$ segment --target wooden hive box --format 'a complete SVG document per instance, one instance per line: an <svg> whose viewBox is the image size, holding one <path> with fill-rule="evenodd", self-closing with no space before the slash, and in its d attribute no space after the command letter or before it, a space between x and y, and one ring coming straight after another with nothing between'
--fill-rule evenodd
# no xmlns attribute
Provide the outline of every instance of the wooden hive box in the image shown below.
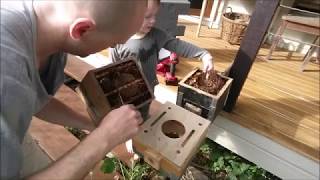
<svg viewBox="0 0 320 180"><path fill-rule="evenodd" d="M115 63L100 68L94 69L89 71L81 82L78 91L87 105L89 113L95 124L98 125L104 116L109 112L114 109L118 108L124 104L132 104L139 108L153 100L154 96L146 79L144 75L134 60L127 60L123 61L119 61Z"/></svg>
<svg viewBox="0 0 320 180"><path fill-rule="evenodd" d="M136 151L144 156L144 160L153 167L158 170L161 170L169 174L179 177L184 173L187 166L199 148L206 136L208 128L211 122L183 108L168 102L161 106L157 112L153 115L143 124L139 133L133 139L133 145Z"/></svg>
<svg viewBox="0 0 320 180"><path fill-rule="evenodd" d="M185 82L192 77L198 72L202 70L196 68L185 77L179 82L177 100L176 104L189 110L211 121L213 121L224 106L228 96L229 92L233 79L219 74L217 75L224 79L227 81L216 95L213 95L202 90L189 85Z"/></svg>

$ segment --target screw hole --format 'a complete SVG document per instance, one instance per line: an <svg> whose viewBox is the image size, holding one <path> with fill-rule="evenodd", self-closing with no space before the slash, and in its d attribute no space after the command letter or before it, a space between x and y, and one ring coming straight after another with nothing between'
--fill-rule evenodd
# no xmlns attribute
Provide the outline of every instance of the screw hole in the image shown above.
<svg viewBox="0 0 320 180"><path fill-rule="evenodd" d="M171 107L168 107L168 109L171 109Z"/></svg>
<svg viewBox="0 0 320 180"><path fill-rule="evenodd" d="M144 133L148 133L148 130L144 130Z"/></svg>
<svg viewBox="0 0 320 180"><path fill-rule="evenodd" d="M176 153L179 154L181 153L180 150L177 150Z"/></svg>
<svg viewBox="0 0 320 180"><path fill-rule="evenodd" d="M198 123L199 126L202 126L202 123Z"/></svg>

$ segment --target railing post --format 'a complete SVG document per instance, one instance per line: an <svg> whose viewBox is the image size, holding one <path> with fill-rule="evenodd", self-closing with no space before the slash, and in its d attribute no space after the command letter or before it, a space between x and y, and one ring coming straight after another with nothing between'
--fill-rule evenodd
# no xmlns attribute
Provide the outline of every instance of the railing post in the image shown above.
<svg viewBox="0 0 320 180"><path fill-rule="evenodd" d="M280 0L256 0L255 10L253 13L245 35L242 41L238 52L231 68L229 76L234 79L230 91L224 110L228 112L232 111L232 110L236 103L238 97L250 71L252 65L254 61L266 34L271 23L274 15L278 7Z"/></svg>

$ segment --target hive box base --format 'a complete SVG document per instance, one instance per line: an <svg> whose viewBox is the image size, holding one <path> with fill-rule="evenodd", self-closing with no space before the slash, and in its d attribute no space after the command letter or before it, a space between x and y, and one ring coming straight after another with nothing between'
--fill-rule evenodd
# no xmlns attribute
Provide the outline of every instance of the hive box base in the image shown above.
<svg viewBox="0 0 320 180"><path fill-rule="evenodd" d="M200 69L196 69L191 72L184 78L180 81L178 89L177 99L176 104L193 112L213 122L216 117L223 108L227 99L229 92L233 79L219 74L217 75L224 79L227 81L216 95L213 95L201 90L187 84L186 81L199 71L201 71Z"/></svg>
<svg viewBox="0 0 320 180"><path fill-rule="evenodd" d="M133 140L133 144L136 151L144 156L144 160L153 167L158 170L161 170L169 174L173 174L179 177L183 174L192 157L196 153L206 136L210 121L203 118L174 104L167 102L161 106L160 110L152 116L143 124L139 133Z"/></svg>

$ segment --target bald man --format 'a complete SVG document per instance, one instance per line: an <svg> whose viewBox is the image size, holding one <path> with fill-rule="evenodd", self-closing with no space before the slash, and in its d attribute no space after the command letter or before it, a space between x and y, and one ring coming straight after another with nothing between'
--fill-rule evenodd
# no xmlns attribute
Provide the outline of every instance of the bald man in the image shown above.
<svg viewBox="0 0 320 180"><path fill-rule="evenodd" d="M63 82L64 76L63 71L66 61L66 52L83 57L119 43L123 43L141 26L146 5L146 0L132 1L104 0L87 0L85 1L1 1L1 87L1 115L1 174L0 179L18 179L22 178L33 179L82 179L96 163L100 160L114 147L130 138L136 134L142 121L141 116L132 106L126 105L110 112L102 121L100 125L96 128L84 117L69 108L52 96ZM21 144L28 128L33 115L50 122L92 131L89 136L63 157L49 167L28 177L21 177L19 173L21 169L22 159ZM59 118L51 119L53 114Z"/></svg>

